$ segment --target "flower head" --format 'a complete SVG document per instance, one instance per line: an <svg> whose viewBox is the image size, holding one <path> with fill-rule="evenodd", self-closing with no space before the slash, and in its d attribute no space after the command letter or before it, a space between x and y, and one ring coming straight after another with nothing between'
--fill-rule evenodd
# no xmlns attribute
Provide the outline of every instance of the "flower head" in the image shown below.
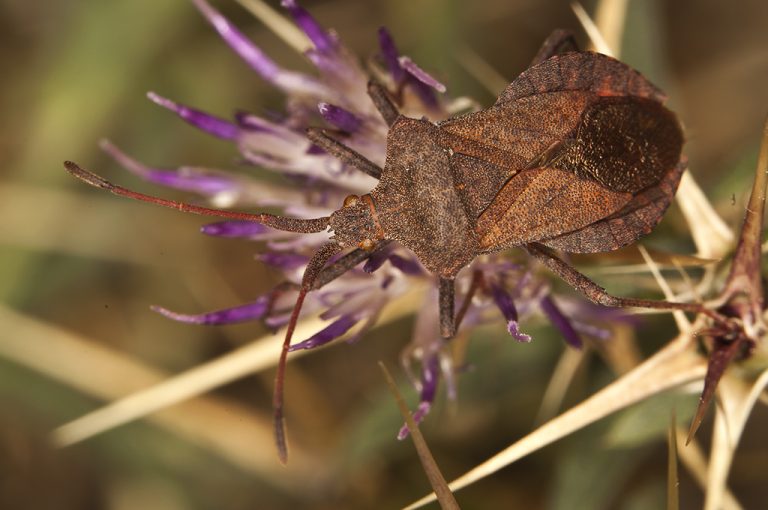
<svg viewBox="0 0 768 510"><path fill-rule="evenodd" d="M380 102L393 102L395 107L409 116L437 121L451 116L452 103L443 97L447 87L408 57L400 54L390 33L383 27L378 32L380 55L371 72L387 92L371 92L370 77L333 31L324 29L296 0L283 0L283 5L313 46L305 52L317 71L311 75L282 68L205 0L194 0L195 5L226 43L255 73L287 95L283 114L266 116L240 111L227 120L152 92L147 97L202 131L235 144L245 164L281 174L284 184L269 184L234 173L189 166L168 169L152 168L129 157L108 141L101 147L126 169L145 180L171 188L196 193L216 207L279 208L286 216L223 212L149 197L115 186L72 165L68 169L86 181L116 193L193 212L232 217L203 227L201 232L211 236L240 238L263 242L258 259L283 275L284 282L248 303L201 314L180 313L157 306L152 309L173 320L198 324L217 325L259 320L273 328L289 325L282 360L291 351L317 348L342 337L354 342L373 326L386 305L397 300L417 283L428 287L410 344L404 349L403 363L420 398L414 418L418 422L427 415L443 381L449 397L456 398L456 367L447 345L450 339L440 332L438 280L425 269L415 254L394 241L370 242L377 227L367 215L368 207L360 196L376 186L377 168L384 164L389 119ZM578 348L583 344L578 328L595 331L579 321L572 321L561 309L565 298L554 298L547 283L526 267L502 254L478 256L456 279L458 335L488 321L504 322L512 339L524 343L532 341L522 325L531 314L540 312L560 330L568 344ZM300 311L316 313L329 322L321 331L290 345L291 335ZM340 140L373 170L361 171L334 150ZM358 243L336 227L336 223L355 224L361 247L341 254L339 247L353 247ZM275 404L279 418L282 411L282 379L278 378ZM285 456L280 418L277 429L281 455ZM317 125L333 131L333 138L316 129ZM336 230L330 244L326 226ZM404 427L398 436L405 437L409 431Z"/></svg>

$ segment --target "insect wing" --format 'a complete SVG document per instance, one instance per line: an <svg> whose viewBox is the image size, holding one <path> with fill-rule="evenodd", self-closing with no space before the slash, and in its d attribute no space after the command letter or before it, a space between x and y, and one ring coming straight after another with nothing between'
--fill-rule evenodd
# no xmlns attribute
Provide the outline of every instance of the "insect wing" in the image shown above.
<svg viewBox="0 0 768 510"><path fill-rule="evenodd" d="M683 141L682 131L674 114L656 101L629 96L599 98L586 109L574 135L562 149L551 155L558 167L569 170L580 176L594 179L607 188L616 191L636 193L658 183L679 164Z"/></svg>
<svg viewBox="0 0 768 510"><path fill-rule="evenodd" d="M531 67L519 75L501 94L494 105L499 105L518 100L525 97L552 92L573 91L580 91L604 97L609 96L630 96L650 99L662 103L666 98L665 94L634 69L611 57L593 52L573 52L554 56L537 65Z"/></svg>
<svg viewBox="0 0 768 510"><path fill-rule="evenodd" d="M522 73L501 95L495 105L485 110L453 118L440 124L440 144L451 153L450 164L456 186L463 190L465 206L469 215L476 218L491 204L502 185L523 169L539 166L551 166L552 158L559 157L566 159L568 169L584 177L595 178L610 190L635 192L658 181L677 163L682 136L673 115L660 105L665 96L639 73L613 58L590 52L573 52L554 56ZM659 112L663 113L662 123L673 136L659 138L673 140L664 144L666 158L663 164L657 165L649 172L647 168L632 168L628 165L600 165L612 157L617 160L628 153L627 147L642 154L630 154L635 162L645 159L647 140L635 141L637 134L619 130L612 130L610 125L618 120L625 127L638 120L643 121L635 126L643 134L653 133L654 129L646 128ZM567 143L574 137L578 138L579 127L584 134L579 143ZM613 143L599 145L608 137ZM626 134L632 135L623 143Z"/></svg>
<svg viewBox="0 0 768 510"><path fill-rule="evenodd" d="M685 162L681 162L656 186L647 189L637 195L619 211L608 217L581 229L540 242L552 248L573 253L592 253L612 251L632 243L644 235L648 234L659 222L672 200L686 166Z"/></svg>
<svg viewBox="0 0 768 510"><path fill-rule="evenodd" d="M675 116L661 104L664 94L636 71L609 56L585 52L557 55L527 70L504 91L494 106L487 110L441 123L442 131L510 154L506 172L508 179L493 198L471 196L477 215L476 230L482 251L486 251L558 237L561 247L570 251L589 251L634 240L655 225L668 204L681 174L677 170L683 141L682 132ZM615 214L624 214L627 232L618 233L618 240L590 240L586 235L563 237L607 218L616 220ZM461 173L463 181L472 181L465 174L484 165L456 164L457 154L465 154L468 143L454 140L449 144L453 152L452 171ZM664 190L651 189L663 182ZM612 228L621 227L621 223L613 220ZM488 181L498 181L500 175L494 175ZM493 161L495 168L506 166ZM604 235L607 223L600 228ZM578 241L585 245L579 250Z"/></svg>
<svg viewBox="0 0 768 510"><path fill-rule="evenodd" d="M586 97L582 92L573 91L528 97L478 112L457 117L441 123L439 143L450 155L450 166L456 186L462 190L469 216L476 218L493 201L502 186L511 178L552 149L575 130L586 104Z"/></svg>
<svg viewBox="0 0 768 510"><path fill-rule="evenodd" d="M655 100L631 97L599 97L586 108L573 134L557 143L533 160L536 166L512 176L477 219L476 230L482 249L487 250L545 240L582 229L595 222L624 213L626 219L606 224L612 228L626 228L626 232L602 231L617 239L581 237L585 246L579 245L576 237L561 241L561 248L570 251L603 251L613 244L621 245L636 239L655 225L668 205L682 173L678 170L683 138L675 116ZM633 199L631 209L623 210Z"/></svg>
<svg viewBox="0 0 768 510"><path fill-rule="evenodd" d="M481 251L488 252L550 238L585 227L618 211L632 199L632 194L608 190L594 180L580 177L566 170L544 167L538 167L523 171L508 181L485 211L477 218L476 229Z"/></svg>

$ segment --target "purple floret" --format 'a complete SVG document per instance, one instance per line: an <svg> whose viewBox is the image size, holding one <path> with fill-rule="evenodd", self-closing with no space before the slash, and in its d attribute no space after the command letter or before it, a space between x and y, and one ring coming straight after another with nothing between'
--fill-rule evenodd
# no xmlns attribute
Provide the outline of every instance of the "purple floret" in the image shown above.
<svg viewBox="0 0 768 510"><path fill-rule="evenodd" d="M318 109L323 118L329 123L338 128L349 133L353 133L358 130L362 122L360 118L351 112L341 107L330 104L328 103L322 102L318 104Z"/></svg>
<svg viewBox="0 0 768 510"><path fill-rule="evenodd" d="M281 5L288 10L299 28L309 37L318 52L328 52L336 48L337 42L333 36L327 31L303 8L294 0L282 0Z"/></svg>
<svg viewBox="0 0 768 510"><path fill-rule="evenodd" d="M251 238L262 234L275 232L274 230L261 224L249 221L234 220L232 221L224 221L208 224L201 227L201 232L207 235L221 237L234 238L247 237Z"/></svg>
<svg viewBox="0 0 768 510"><path fill-rule="evenodd" d="M213 325L221 325L238 323L262 319L267 312L269 300L268 296L261 296L256 301L234 307L206 313L193 315L174 312L162 307L156 306L151 307L152 310L171 319L176 321L194 324Z"/></svg>
<svg viewBox="0 0 768 510"><path fill-rule="evenodd" d="M547 295L542 298L540 302L540 306L542 310L555 327L559 330L568 344L573 347L579 349L583 346L583 342L580 336L568 319L554 302L551 297Z"/></svg>
<svg viewBox="0 0 768 510"><path fill-rule="evenodd" d="M237 125L223 119L208 114L190 107L176 103L153 92L148 92L147 97L157 104L174 112L187 122L192 125L212 135L224 139L231 140L235 140L239 137L240 130Z"/></svg>
<svg viewBox="0 0 768 510"><path fill-rule="evenodd" d="M351 315L344 315L322 330L316 333L309 338L297 344L292 345L289 350L293 351L305 349L310 349L324 345L338 338L344 334L359 321Z"/></svg>

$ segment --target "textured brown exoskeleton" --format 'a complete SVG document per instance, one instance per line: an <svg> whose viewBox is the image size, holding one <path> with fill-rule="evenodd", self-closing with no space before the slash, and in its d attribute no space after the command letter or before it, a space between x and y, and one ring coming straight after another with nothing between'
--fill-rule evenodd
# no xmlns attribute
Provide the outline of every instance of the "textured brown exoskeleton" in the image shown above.
<svg viewBox="0 0 768 510"><path fill-rule="evenodd" d="M313 143L380 181L369 194L347 197L342 207L329 217L306 220L217 210L146 196L110 183L68 161L65 167L81 180L121 195L195 213L256 221L278 229L299 232L318 232L330 227L334 237L313 256L305 272L283 346L275 390L276 435L281 459L286 459L282 406L283 371L291 338L305 295L342 274L393 240L412 250L424 266L439 279L441 335L451 339L458 325L454 313L454 277L477 256L514 247L523 248L594 302L610 306L635 306L704 312L701 305L614 297L553 254L551 249L579 253L608 252L633 242L656 226L672 199L685 166L681 154L683 135L675 115L662 105L665 95L636 71L609 56L577 50L569 34L557 31L547 40L531 66L509 85L490 108L437 123L401 116L380 84L370 83L369 94L389 126L386 161L383 169L316 128L307 131ZM323 267L333 254L350 247L352 251L329 266Z"/></svg>

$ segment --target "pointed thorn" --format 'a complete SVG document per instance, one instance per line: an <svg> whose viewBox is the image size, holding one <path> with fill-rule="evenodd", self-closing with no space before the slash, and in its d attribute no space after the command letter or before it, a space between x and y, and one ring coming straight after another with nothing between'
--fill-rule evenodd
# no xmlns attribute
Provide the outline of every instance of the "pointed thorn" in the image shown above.
<svg viewBox="0 0 768 510"><path fill-rule="evenodd" d="M686 439L685 446L688 446L694 438L703 420L705 414L709 406L710 398L705 400L703 396L700 399L698 407L695 415L691 423L688 434Z"/></svg>
<svg viewBox="0 0 768 510"><path fill-rule="evenodd" d="M701 423L718 386L719 381L730 363L741 349L747 337L742 336L728 343L716 341L709 358L707 372L704 382L704 387L700 399L698 409L692 421L688 436L686 440L686 446L693 439Z"/></svg>

